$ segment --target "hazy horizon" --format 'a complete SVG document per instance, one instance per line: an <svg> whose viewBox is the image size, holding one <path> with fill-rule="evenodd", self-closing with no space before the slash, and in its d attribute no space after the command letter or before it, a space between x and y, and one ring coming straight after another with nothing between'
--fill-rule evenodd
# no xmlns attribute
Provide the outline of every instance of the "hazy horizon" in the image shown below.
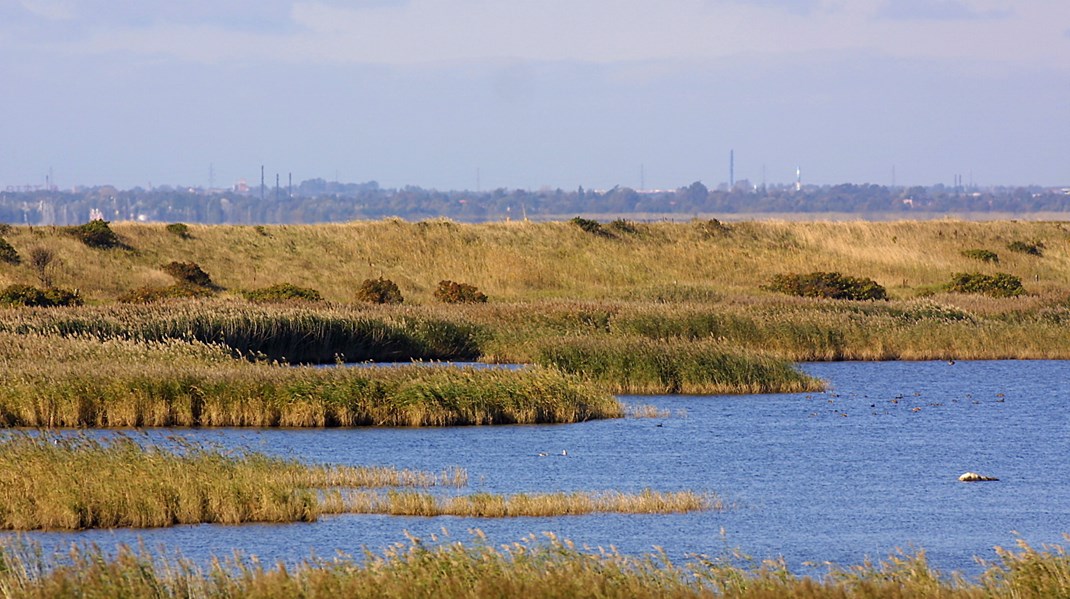
<svg viewBox="0 0 1070 599"><path fill-rule="evenodd" d="M955 176L980 185L1070 185L1070 4L1062 0L667 0L519 0L507 3L429 0L238 0L222 3L199 0L173 4L117 0L0 0L0 63L5 89L0 137L0 187L43 184L50 171L58 187L109 184L124 188L165 185L228 187L241 179L257 186L263 164L271 187L275 178L376 181L385 187L417 186L436 189L675 188L698 180L713 188L729 179L729 152L735 150L735 180L789 184L801 166L804 184L893 183L904 185L953 184Z"/></svg>

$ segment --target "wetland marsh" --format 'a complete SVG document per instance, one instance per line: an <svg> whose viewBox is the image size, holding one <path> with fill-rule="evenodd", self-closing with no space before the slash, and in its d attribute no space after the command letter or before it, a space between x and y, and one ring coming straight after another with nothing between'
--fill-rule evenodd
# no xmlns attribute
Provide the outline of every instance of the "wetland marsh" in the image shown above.
<svg viewBox="0 0 1070 599"><path fill-rule="evenodd" d="M313 555L388 551L391 567L404 568L405 550L390 547L412 534L433 546L444 538L493 547L547 531L591 549L613 546L626 556L644 556L660 546L673 564L695 555L732 555L735 548L803 574L817 573L827 561L849 566L911 546L927 552L892 565L913 573L931 567L978 576L987 568L973 559L1033 559L1035 553L999 554L992 547L1059 542L1070 526L1070 428L1065 381L1070 355L1070 231L1060 223L708 223L637 225L611 237L592 238L564 223L487 225L388 222L325 227L190 227L192 238L169 237L159 226L117 225L126 249L88 250L55 230L16 228L6 234L20 251L41 244L67 258L50 275L85 294L87 306L0 309L0 426L48 428L45 435L132 443L148 448L213 447L222 453L192 466L215 469L186 500L154 477L160 469L196 480L186 464L155 454L133 458L130 484L117 475L99 480L105 502L163 514L157 519L119 516L10 521L13 529L109 526L170 526L28 533L26 539L63 554L71 543L95 543L111 557L125 544L180 552L196 565L235 551L293 565ZM463 472L467 484L352 492L304 479L281 486L272 471L326 466L350 473L369 466L424 477ZM888 290L888 300L849 301L783 296L766 287L775 274L822 268L873 277ZM1016 239L1030 239L1042 254L1003 254L998 267L1025 281L1026 293L1010 298L958 292L942 282L966 268L995 273L994 263L972 264L968 248L1003 248ZM160 285L163 260L198 260L220 283L198 298L118 305L114 299L135 285ZM327 247L398 280L404 305L374 305L354 300L352 268L322 259ZM449 305L430 299L434 280L459 274L491 293L489 303ZM317 286L327 300L251 303L247 288L292 282ZM531 364L523 368L423 364L386 368L318 368L302 365L362 361L477 360L483 365ZM268 496L281 502L280 516L230 518L202 507L214 493L240 500L221 513L263 513ZM246 488L217 486L243 454L260 464ZM34 273L19 264L0 264L0 281L23 284ZM60 489L54 513L91 511ZM971 486L956 480L966 470L998 476L999 482ZM141 504L112 490L147 484ZM585 559L550 542L542 548L568 562ZM1068 568L1057 552L1038 556L1048 568ZM743 571L713 569L727 580Z"/></svg>
<svg viewBox="0 0 1070 599"><path fill-rule="evenodd" d="M196 560L235 549L264 558L295 563L308 555L381 548L403 540L406 532L425 539L448 528L455 539L466 540L469 528L482 529L494 544L514 542L533 532L550 532L591 547L612 545L629 555L642 555L661 545L674 560L692 553L717 554L735 546L760 559L782 556L793 571L813 572L805 563L859 564L865 556L881 558L900 548L925 548L930 565L945 571L980 572L974 557L995 559L994 546L1012 547L1020 536L1034 544L1059 542L1070 525L1070 422L1063 408L1070 399L1064 381L1068 363L1055 361L958 362L953 366L943 362L816 363L803 369L830 382L830 392L755 396L673 396L633 398L672 412L667 419L616 419L564 425L406 429L257 430L245 429L150 429L143 434L163 444L168 436L253 450L310 463L393 466L435 472L454 465L468 472L470 491L501 494L606 490L640 492L646 488L717 493L729 509L670 515L596 515L522 519L440 518L342 515L294 525L182 526L161 530L116 529L70 533L34 533L29 537L60 548L70 541L93 542L109 548L121 543L171 547ZM957 476L968 469L998 475L1001 482L978 485L958 482Z"/></svg>

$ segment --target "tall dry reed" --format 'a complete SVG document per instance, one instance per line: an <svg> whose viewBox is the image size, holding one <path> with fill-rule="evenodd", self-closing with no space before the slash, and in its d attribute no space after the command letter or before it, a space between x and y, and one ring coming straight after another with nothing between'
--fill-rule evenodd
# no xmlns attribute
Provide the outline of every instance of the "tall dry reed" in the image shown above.
<svg viewBox="0 0 1070 599"><path fill-rule="evenodd" d="M739 566L732 558L694 558L678 563L661 554L633 557L612 551L584 549L550 535L500 547L491 547L479 533L473 542L434 543L415 538L379 553L365 552L360 559L345 557L311 560L296 567L265 564L257 560L239 557L217 560L205 568L184 559L124 548L114 558L98 548L73 548L65 555L47 558L38 546L17 541L0 548L0 588L6 596L37 598L64 596L193 598L202 599L249 597L442 597L447 598L522 597L540 598L581 597L597 598L854 599L931 597L953 599L1046 599L1066 596L1070 583L1070 559L1061 547L1032 548L1024 545L1015 550L1001 550L998 557L976 581L934 570L923 553L892 555L889 559L856 567L831 567L827 575L819 577L796 576L779 560Z"/></svg>
<svg viewBox="0 0 1070 599"><path fill-rule="evenodd" d="M10 426L77 427L210 426L304 427L359 426L433 426L573 422L623 416L623 408L614 397L555 369L491 370L445 366L410 366L386 368L301 368L233 360L219 347L173 341L150 344L117 340L100 342L95 339L0 333L0 424Z"/></svg>
<svg viewBox="0 0 1070 599"><path fill-rule="evenodd" d="M641 337L590 336L546 342L539 350L536 362L589 378L601 386L617 393L633 394L680 393L710 394L727 393L783 393L823 390L823 383L798 371L789 363L768 355L727 350L722 342L691 340L653 340Z"/></svg>
<svg viewBox="0 0 1070 599"><path fill-rule="evenodd" d="M131 527L158 527L194 523L290 522L315 520L322 512L320 493L315 488L452 485L465 485L467 478L463 470L452 469L440 474L393 469L334 466L309 466L256 453L229 454L187 444L178 452L140 444L126 436L104 442L83 436L68 437L16 434L0 442L0 529L14 530Z"/></svg>

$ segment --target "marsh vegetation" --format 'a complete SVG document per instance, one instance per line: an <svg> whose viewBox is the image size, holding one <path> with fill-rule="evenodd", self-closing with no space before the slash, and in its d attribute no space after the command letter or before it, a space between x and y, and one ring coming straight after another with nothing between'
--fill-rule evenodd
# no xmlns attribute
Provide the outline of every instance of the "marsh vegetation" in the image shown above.
<svg viewBox="0 0 1070 599"><path fill-rule="evenodd" d="M344 555L329 559L311 559L298 566L273 565L240 556L217 560L206 568L179 557L125 548L112 557L98 548L71 548L66 556L48 557L32 545L17 542L0 548L0 585L8 593L21 597L88 596L228 598L235 597L479 597L704 598L721 597L727 599L806 598L940 597L951 599L1011 598L1040 599L1063 596L1070 585L1070 560L1062 546L1036 548L1023 544L1013 549L999 549L999 559L987 565L983 574L975 581L931 568L924 552L900 553L855 567L829 565L826 575L796 576L782 561L757 562L737 552L719 556L699 556L676 562L661 554L628 557L609 550L585 549L551 535L499 547L489 546L478 534L468 543L412 538L409 544L398 544L382 552L365 552L360 558Z"/></svg>
<svg viewBox="0 0 1070 599"><path fill-rule="evenodd" d="M488 518L568 516L597 513L662 514L725 508L716 496L688 491L660 492L649 489L633 494L610 491L503 495L488 493L447 496L398 488L443 486L464 487L469 480L466 471L454 467L435 473L385 467L307 465L254 452L224 451L182 442L175 449L143 444L123 435L105 442L84 436L66 437L19 434L0 441L0 465L5 473L0 479L0 529L12 530L164 527L190 523L311 522L326 514L382 514L396 516L456 516ZM358 490L370 488L391 488L385 493Z"/></svg>
<svg viewBox="0 0 1070 599"><path fill-rule="evenodd" d="M469 368L411 366L385 369L348 368L324 369L235 360L224 347L179 341L143 342L80 336L61 338L37 334L0 333L0 422L5 426L63 427L253 426L260 427L391 426L433 426L571 422L623 416L623 406L612 396L575 377L547 367L515 370L480 370Z"/></svg>

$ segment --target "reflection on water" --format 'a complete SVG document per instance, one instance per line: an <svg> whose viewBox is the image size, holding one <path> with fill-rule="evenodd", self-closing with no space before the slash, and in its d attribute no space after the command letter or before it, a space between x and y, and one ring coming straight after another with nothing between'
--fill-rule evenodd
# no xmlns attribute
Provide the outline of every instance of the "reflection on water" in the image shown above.
<svg viewBox="0 0 1070 599"><path fill-rule="evenodd" d="M650 403L675 414L669 419L628 419L564 425L409 429L251 430L245 429L155 430L145 433L160 442L170 435L316 462L392 465L433 471L455 465L468 469L472 490L502 493L589 490L687 489L716 492L737 506L729 511L667 516L606 515L498 520L372 516L332 516L313 524L176 527L170 529L28 534L50 545L82 540L110 547L122 541L177 549L190 558L230 554L235 549L267 559L299 560L313 553L324 558L404 541L404 531L424 537L448 528L453 538L467 539L468 529L482 528L493 543L509 543L546 530L588 546L614 546L626 553L644 553L660 545L674 558L738 547L759 558L783 555L794 569L807 561L858 564L865 556L882 557L898 548L924 547L934 567L978 572L973 556L994 558L993 545L1013 546L1018 534L1033 543L1062 541L1061 533L1070 531L1070 392L1065 384L1068 362L987 362L808 363L803 369L832 383L830 392L792 395L626 397L628 403ZM1001 482L969 484L956 481L965 470L998 476Z"/></svg>

